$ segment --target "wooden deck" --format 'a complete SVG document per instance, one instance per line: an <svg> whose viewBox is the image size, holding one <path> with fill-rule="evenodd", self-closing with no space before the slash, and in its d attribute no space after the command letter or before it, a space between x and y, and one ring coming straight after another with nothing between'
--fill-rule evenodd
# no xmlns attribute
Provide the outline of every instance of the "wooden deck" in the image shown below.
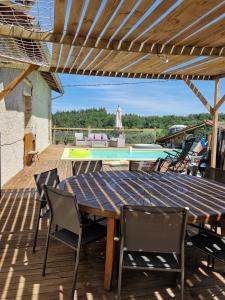
<svg viewBox="0 0 225 300"><path fill-rule="evenodd" d="M69 299L72 285L74 254L70 249L54 241L50 242L50 248L46 276L42 278L41 273L43 254L47 225L45 220L41 223L36 254L32 253L32 244L36 206L33 174L42 171L58 166L61 180L71 175L70 162L60 161L63 146L51 146L40 155L40 161L24 169L5 185L0 202L0 299L30 299L34 300L51 299ZM186 274L185 299L202 299L225 299L225 266L217 263L215 271L210 270L205 267L205 257L198 252L188 247L186 258L187 263ZM78 277L77 294L77 299L96 300L108 300L115 299L116 293L116 280L111 292L103 291L104 258L105 242L102 241L88 247L86 253L82 253ZM165 300L170 299L175 295L179 300L179 284L176 285L172 274L137 272L124 272L122 291L122 299L139 300L146 300L150 299Z"/></svg>
<svg viewBox="0 0 225 300"><path fill-rule="evenodd" d="M30 167L26 167L22 170L14 177L6 183L3 187L3 189L12 189L31 188L35 188L35 183L33 179L33 174L54 168L58 168L60 179L62 180L70 176L72 176L71 161L61 160L62 153L65 147L64 145L51 145L39 155L40 161L35 161ZM112 169L107 165L103 165L105 171ZM113 169L124 169L124 167L113 167Z"/></svg>

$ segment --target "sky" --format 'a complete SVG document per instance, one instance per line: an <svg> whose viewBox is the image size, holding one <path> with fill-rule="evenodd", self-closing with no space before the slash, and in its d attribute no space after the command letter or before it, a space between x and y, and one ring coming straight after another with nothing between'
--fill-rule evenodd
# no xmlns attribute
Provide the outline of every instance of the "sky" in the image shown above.
<svg viewBox="0 0 225 300"><path fill-rule="evenodd" d="M53 113L57 111L67 111L84 109L89 108L98 108L105 107L108 112L114 112L119 104L124 113L132 113L140 115L168 115L172 114L179 115L186 115L194 113L208 112L198 99L182 80L162 80L140 79L116 78L87 76L64 74L59 75L61 82L64 87L64 95L57 99L53 100ZM212 105L214 94L214 81L193 81L195 85L199 88L201 92ZM225 80L221 80L220 87L220 98L225 94ZM89 86L80 86L66 87L69 85L80 85L109 84L123 84L123 85ZM225 112L225 104L220 110L220 112ZM58 96L55 93L53 97Z"/></svg>
<svg viewBox="0 0 225 300"><path fill-rule="evenodd" d="M167 115L171 114L180 115L185 115L193 113L208 112L193 93L186 85L183 81L172 80L168 81L164 80L137 79L98 77L64 74L59 75L65 91L64 96L53 101L53 112L60 111L76 110L90 108L96 108L105 107L108 112L114 112L119 104L124 113L133 113L141 115ZM212 105L214 94L214 81L194 81L196 85ZM177 0L166 12L146 29L147 30L155 26L170 12L176 9L183 1ZM162 1L156 0L147 11L134 26L131 31L143 21ZM116 84L131 83L140 83L138 84L94 86L66 87L67 85L110 84ZM120 25L114 34L124 25L124 23L138 6L141 0L138 0L130 12ZM206 58L204 57L199 57L187 62L166 70L170 71L175 68L183 67L193 62ZM87 8L90 1L86 1L78 26L76 35L78 33ZM90 33L102 10L107 1L103 0L93 23L90 29ZM221 81L221 97L225 92L225 86L223 81ZM101 34L106 30L114 16L113 14L112 17L104 28ZM68 20L70 10L67 9L66 20ZM68 8L72 5L72 1L68 0ZM123 1L121 1L116 10L118 10ZM220 111L225 112L225 108L222 107ZM140 84L143 82L149 82L145 84ZM129 35L130 31L127 34Z"/></svg>

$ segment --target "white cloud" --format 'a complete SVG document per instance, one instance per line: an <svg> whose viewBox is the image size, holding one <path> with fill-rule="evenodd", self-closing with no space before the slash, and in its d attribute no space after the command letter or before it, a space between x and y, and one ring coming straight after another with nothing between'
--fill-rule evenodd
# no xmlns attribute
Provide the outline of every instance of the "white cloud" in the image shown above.
<svg viewBox="0 0 225 300"><path fill-rule="evenodd" d="M100 97L95 96L95 100L102 104L99 106L104 106L112 112L112 108L119 104L123 109L123 113L135 113L143 115L152 115L175 114L187 114L195 112L200 112L204 111L204 107L199 106L198 100L194 101L190 100L186 101L186 93L184 93L182 89L177 91L175 95L169 92L165 93L165 87L163 87L159 83L156 90L154 85L154 88L141 91L133 86L128 88L126 87L119 87L108 90L102 92Z"/></svg>
<svg viewBox="0 0 225 300"><path fill-rule="evenodd" d="M104 85L99 86L101 85L91 86L86 85L84 86L77 86L76 88L87 90L100 91L109 90L113 90L115 87L116 86Z"/></svg>
<svg viewBox="0 0 225 300"><path fill-rule="evenodd" d="M196 97L186 86L182 81L156 81L152 82L150 79L151 83L147 84L129 85L105 85L93 87L91 86L83 86L71 88L65 88L65 96L62 98L53 102L53 111L60 110L66 110L83 109L93 107L104 107L110 112L114 112L118 104L122 107L124 113L135 113L143 115L160 115L177 114L184 115L194 113L206 112L205 108ZM73 83L80 84L110 83L139 82L146 80L130 79L108 78L90 77L76 76L76 82L71 80L66 82L65 84L69 84ZM211 103L213 100L213 90L214 86L212 82L194 82ZM221 85L221 97L225 91L225 86ZM223 107L220 111L224 111Z"/></svg>

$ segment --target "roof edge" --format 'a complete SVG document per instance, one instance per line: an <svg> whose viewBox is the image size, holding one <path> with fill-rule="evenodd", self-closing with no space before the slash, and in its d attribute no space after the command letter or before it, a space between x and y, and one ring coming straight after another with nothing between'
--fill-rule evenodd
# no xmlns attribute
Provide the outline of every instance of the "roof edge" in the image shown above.
<svg viewBox="0 0 225 300"><path fill-rule="evenodd" d="M39 67L36 71L40 72L41 75L51 89L60 94L64 94L64 90L58 75L54 72L48 71L48 72L40 70L42 69L40 68ZM11 61L0 61L0 68L8 68L24 70L29 65L25 63L20 63Z"/></svg>

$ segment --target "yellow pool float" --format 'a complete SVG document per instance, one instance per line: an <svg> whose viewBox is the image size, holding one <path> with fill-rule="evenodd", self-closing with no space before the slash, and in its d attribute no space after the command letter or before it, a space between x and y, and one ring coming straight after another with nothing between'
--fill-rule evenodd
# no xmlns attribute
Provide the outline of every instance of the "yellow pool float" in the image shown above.
<svg viewBox="0 0 225 300"><path fill-rule="evenodd" d="M80 159L81 158L90 158L91 154L91 152L87 149L81 149L77 148L79 149L70 149L69 153L69 157L72 158L76 158Z"/></svg>

